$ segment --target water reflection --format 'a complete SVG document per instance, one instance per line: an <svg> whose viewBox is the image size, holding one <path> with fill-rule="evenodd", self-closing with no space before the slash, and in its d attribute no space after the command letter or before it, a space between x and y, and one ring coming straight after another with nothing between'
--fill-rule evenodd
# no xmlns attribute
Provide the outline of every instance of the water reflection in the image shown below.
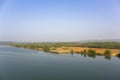
<svg viewBox="0 0 120 80"><path fill-rule="evenodd" d="M111 56L105 56L105 59L110 60L111 58Z"/></svg>
<svg viewBox="0 0 120 80"><path fill-rule="evenodd" d="M105 56L103 57L107 60L111 60L111 57L113 56L109 55L99 55L91 53L79 53L82 57L83 55L85 58L88 57L95 59L97 55L98 56ZM70 55L79 54L77 53L70 53L72 54ZM116 57L120 58L120 54L117 56Z"/></svg>
<svg viewBox="0 0 120 80"><path fill-rule="evenodd" d="M85 58L89 57L94 59L98 56L105 56L103 57L107 60L111 60L112 56L111 54L102 55L98 53L97 55L95 52L87 53L84 52L80 53L74 53L72 50L71 53L67 53L72 55L77 54L78 54L85 57ZM56 52L57 53L54 52L50 52L52 53L48 52L48 55L50 53L51 54L62 55L58 53ZM119 54L115 57L118 57L120 60L120 54Z"/></svg>
<svg viewBox="0 0 120 80"><path fill-rule="evenodd" d="M98 79L105 80L103 79L109 80L113 80L113 78L115 78L114 80L118 80L120 79L119 74L120 71L119 66L120 68L119 59L112 58L114 59L109 58L107 59L111 61L106 61L104 60L104 56L100 57L97 57L102 55L97 55L93 53L72 53L62 54L57 53L52 54L49 52L38 51L34 50L24 49L12 47L4 47L0 48L0 80L75 80L94 80ZM103 75L106 74L107 76ZM120 55L118 55L119 56L120 58ZM90 59L93 58L92 60ZM13 54L14 53L16 54ZM6 56L7 55L9 56ZM116 64L113 64L114 63Z"/></svg>
<svg viewBox="0 0 120 80"><path fill-rule="evenodd" d="M115 56L120 59L120 52L118 55Z"/></svg>
<svg viewBox="0 0 120 80"><path fill-rule="evenodd" d="M84 58L85 57L88 55L84 54Z"/></svg>

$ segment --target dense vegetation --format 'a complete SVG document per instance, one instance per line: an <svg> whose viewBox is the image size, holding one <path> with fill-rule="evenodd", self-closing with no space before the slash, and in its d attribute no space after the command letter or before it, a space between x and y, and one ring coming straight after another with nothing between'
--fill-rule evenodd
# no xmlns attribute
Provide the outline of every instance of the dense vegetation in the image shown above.
<svg viewBox="0 0 120 80"><path fill-rule="evenodd" d="M96 48L101 48L114 49L120 49L120 42L86 42L88 43L84 43L79 46L83 47Z"/></svg>
<svg viewBox="0 0 120 80"><path fill-rule="evenodd" d="M17 47L30 48L31 49L44 48L50 48L55 47L53 48L60 47L82 47L95 48L101 48L114 49L120 49L120 42L90 42L84 43L70 42L60 42L56 43L18 43L10 44Z"/></svg>
<svg viewBox="0 0 120 80"><path fill-rule="evenodd" d="M111 51L110 50L106 50L104 54L106 59L111 59Z"/></svg>
<svg viewBox="0 0 120 80"><path fill-rule="evenodd" d="M47 50L45 48L49 49L47 48L53 48L54 49L58 47L79 47L81 45L79 43L65 42L60 42L58 43L17 43L11 44L12 46L19 47L28 48L32 49L43 48L43 50Z"/></svg>
<svg viewBox="0 0 120 80"><path fill-rule="evenodd" d="M88 50L84 50L80 52L75 52L77 53L81 53L79 54L84 55L84 57L88 56L94 58L97 56L95 55L101 56L102 54L96 52L95 50L90 49Z"/></svg>
<svg viewBox="0 0 120 80"><path fill-rule="evenodd" d="M108 50L107 49L120 49L120 42L95 42L81 43L66 42L60 42L58 43L17 43L11 44L12 46L25 48L34 49L39 49L40 51L40 49L46 52L49 52L51 50L56 50L56 48L63 47L81 47L96 48L108 48L106 49L105 53L104 51L104 54L97 53L96 51L91 49L87 50L84 50L80 52L74 52L74 50L71 50L71 54L76 53L81 53L79 54L84 55L84 57L88 56L94 58L97 56L95 55L104 55L106 59L111 59L111 52L112 51ZM120 57L120 54L118 54L117 57ZM67 48L64 48L65 51Z"/></svg>

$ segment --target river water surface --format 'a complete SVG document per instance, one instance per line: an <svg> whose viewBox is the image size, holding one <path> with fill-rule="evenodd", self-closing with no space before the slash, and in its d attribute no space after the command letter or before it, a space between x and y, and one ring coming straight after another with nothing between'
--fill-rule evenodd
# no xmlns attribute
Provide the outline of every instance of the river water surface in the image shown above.
<svg viewBox="0 0 120 80"><path fill-rule="evenodd" d="M104 56L97 56L96 58L88 57L81 56L80 54L72 54L74 55L69 54L65 54L61 55L48 53L44 52L27 49L19 48L8 46L0 46L0 80L120 80L120 59L116 57L113 57L110 59L109 60L104 58Z"/></svg>

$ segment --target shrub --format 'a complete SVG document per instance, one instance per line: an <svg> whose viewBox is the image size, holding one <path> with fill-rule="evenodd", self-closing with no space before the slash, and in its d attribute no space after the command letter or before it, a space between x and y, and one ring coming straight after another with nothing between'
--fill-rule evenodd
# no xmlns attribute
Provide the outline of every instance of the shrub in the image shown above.
<svg viewBox="0 0 120 80"><path fill-rule="evenodd" d="M91 49L89 49L88 52L90 54L96 54L96 51Z"/></svg>
<svg viewBox="0 0 120 80"><path fill-rule="evenodd" d="M106 50L104 53L105 56L111 56L111 51L110 50Z"/></svg>
<svg viewBox="0 0 120 80"><path fill-rule="evenodd" d="M96 57L96 51L95 50L89 49L88 52L88 56L94 58Z"/></svg>
<svg viewBox="0 0 120 80"><path fill-rule="evenodd" d="M43 51L48 52L50 51L50 48L48 46L44 46L43 49Z"/></svg>
<svg viewBox="0 0 120 80"><path fill-rule="evenodd" d="M111 51L110 50L106 50L104 53L105 57L105 59L111 59Z"/></svg>

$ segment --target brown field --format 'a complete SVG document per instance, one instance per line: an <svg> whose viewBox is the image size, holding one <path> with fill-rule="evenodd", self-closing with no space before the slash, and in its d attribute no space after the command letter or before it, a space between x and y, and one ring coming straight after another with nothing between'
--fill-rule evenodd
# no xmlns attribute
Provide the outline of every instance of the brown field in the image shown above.
<svg viewBox="0 0 120 80"><path fill-rule="evenodd" d="M114 56L120 53L120 49L110 49L98 48L94 48L80 47L59 47L61 48L57 48L54 50L53 51L51 47L50 52L59 53L71 53L71 51L72 51L76 53L80 53L82 51L91 49L96 51L96 53L100 53L98 54L104 55L104 53L106 50L110 50L112 54L112 56Z"/></svg>

